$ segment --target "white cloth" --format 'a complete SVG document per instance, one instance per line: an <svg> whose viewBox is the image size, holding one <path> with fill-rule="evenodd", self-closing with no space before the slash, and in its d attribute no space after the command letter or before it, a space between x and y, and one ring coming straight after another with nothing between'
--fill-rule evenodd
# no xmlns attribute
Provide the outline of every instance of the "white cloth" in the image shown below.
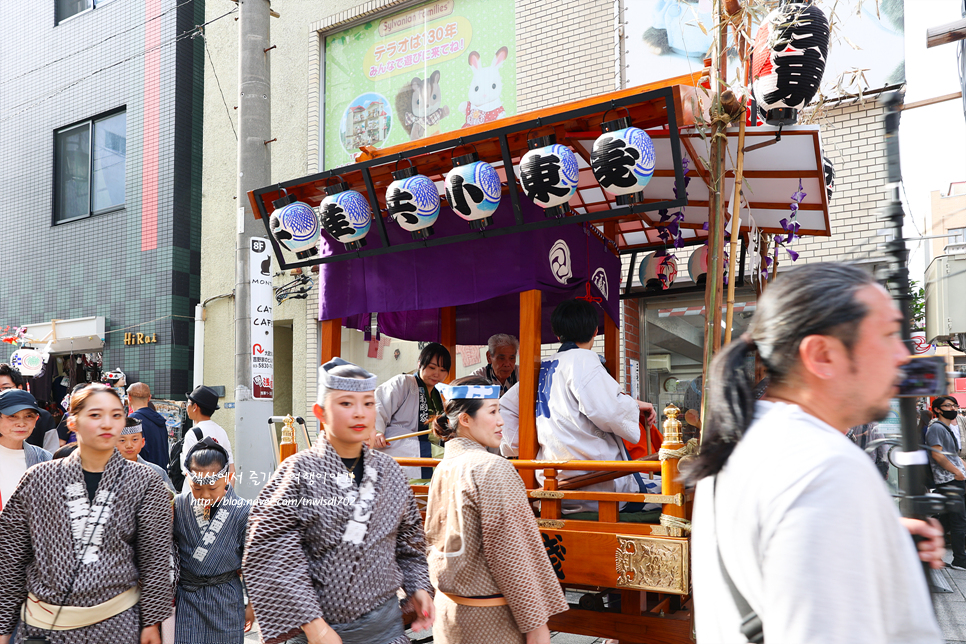
<svg viewBox="0 0 966 644"><path fill-rule="evenodd" d="M763 621L765 641L786 644L941 644L943 638L935 618L922 569L910 534L900 523L897 509L872 461L842 433L796 407L785 403L757 402L755 420L717 477L716 527L711 477L698 482L693 517L693 584L697 641L721 644L744 644L738 612L720 569L716 538L731 580Z"/></svg>
<svg viewBox="0 0 966 644"><path fill-rule="evenodd" d="M26 455L23 449L16 450L0 445L0 511L12 496L22 476L27 469L26 460Z"/></svg>
<svg viewBox="0 0 966 644"><path fill-rule="evenodd" d="M636 400L622 392L620 385L605 370L596 353L586 349L575 348L555 354L542 362L537 395L536 418L539 460L626 460L626 453L621 443L622 438L634 443L640 441L639 406ZM513 387L500 399L504 425L501 453L508 456L518 453L519 387ZM582 488L588 491L641 492L639 477L630 475L615 480ZM565 502L561 510L565 513L597 510L596 502ZM564 480L588 473L581 471L560 472L559 479ZM543 482L543 474L538 469L536 476L539 483Z"/></svg>
<svg viewBox="0 0 966 644"><path fill-rule="evenodd" d="M398 374L375 389L376 411L376 431L385 435L386 438L417 432L419 425L419 397L418 384L415 376L410 374ZM379 451L395 458L403 457L416 458L421 456L420 447L420 437L412 437L391 442ZM404 474L410 479L421 479L421 467L403 467Z"/></svg>
<svg viewBox="0 0 966 644"><path fill-rule="evenodd" d="M209 420L205 420L197 423L190 429L185 432L184 437L182 451L182 468L184 472L188 472L185 462L185 460L191 449L198 441L193 430L195 426L201 429L202 433L202 438L207 437L211 437L216 440L219 445L225 448L228 454L228 463L233 464L233 458L231 444L227 434L223 428L213 421ZM181 492L186 492L190 491L189 479L186 478Z"/></svg>

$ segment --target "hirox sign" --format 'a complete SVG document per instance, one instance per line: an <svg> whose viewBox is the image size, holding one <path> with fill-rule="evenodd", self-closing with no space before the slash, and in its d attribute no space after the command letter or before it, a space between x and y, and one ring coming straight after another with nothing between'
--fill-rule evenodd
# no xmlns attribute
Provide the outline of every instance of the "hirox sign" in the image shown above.
<svg viewBox="0 0 966 644"><path fill-rule="evenodd" d="M124 333L124 345L126 346L157 343L157 334L131 333Z"/></svg>

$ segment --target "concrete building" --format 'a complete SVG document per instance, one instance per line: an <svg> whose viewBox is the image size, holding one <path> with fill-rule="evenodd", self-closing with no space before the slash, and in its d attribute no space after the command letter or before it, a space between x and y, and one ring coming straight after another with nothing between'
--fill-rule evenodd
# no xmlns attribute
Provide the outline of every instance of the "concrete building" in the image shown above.
<svg viewBox="0 0 966 644"><path fill-rule="evenodd" d="M459 23L458 18L439 18L453 3L339 0L324 4L292 3L276 7L282 16L272 21L272 137L272 181L285 181L350 162L343 145L357 133L351 99L371 91L386 97L385 108L392 124L383 145L397 144L409 99L396 100L416 72L392 75L376 63L386 49L374 46L354 60L371 62L368 82L351 91L345 87L346 45L361 30L371 30L387 38L413 14ZM508 47L506 62L500 69L501 105L509 116L626 87L626 59L618 17L623 3L612 0L559 0L555 1L461 0L457 9L473 19L473 12L505 6L506 19L473 22L473 38L466 51L480 49L481 66L497 65L498 44ZM870 95L865 101L827 104L820 120L825 151L836 166L836 187L831 204L831 237L797 240L792 248L801 254L799 262L843 260L875 265L881 258L876 210L884 201L884 145L881 134L881 110ZM236 91L237 23L223 22L207 28L212 64L205 68L209 84L217 73L228 102L227 109L216 92L206 95L202 300L232 291L234 239L224 233L234 226L234 142L229 123L235 116L232 99ZM671 316L670 309L690 306L701 297L626 300L622 324L622 371L625 385L631 391L632 371L637 370L637 394L658 403L680 399L695 376L694 357L699 348L703 315ZM318 288L305 300L289 300L276 309L276 370L282 369L284 351L291 345L291 393L276 397L276 413L292 411L311 418L318 359ZM230 385L233 381L231 362L217 359L233 352L231 299L209 303L205 347L206 383ZM360 332L343 330L343 353L384 378L414 368L417 345L394 340L384 347L363 344ZM443 131L457 127L476 109L466 93L472 71L463 63L442 73L440 104L450 112ZM672 346L683 347L688 356L661 358L672 350L655 346L646 321L653 318ZM479 367L482 350L455 356L457 376ZM754 309L754 291L747 287L741 290L738 320L747 320ZM231 0L207 0L208 18L231 9ZM661 367L655 371L640 363L650 354ZM369 136L364 113L359 111L360 135ZM230 410L218 421L231 428ZM284 391L283 373L275 374L280 391ZM292 280L292 276L276 276L276 285ZM335 139L326 134L326 124L335 129ZM467 60L462 50L453 60ZM782 267L791 265L783 253ZM630 258L625 256L625 279Z"/></svg>
<svg viewBox="0 0 966 644"><path fill-rule="evenodd" d="M121 369L130 381L148 382L155 397L181 399L192 383L192 311L199 294L201 206L201 143L204 46L194 27L205 21L205 0L148 0L141 2L98 0L60 0L33 4L0 3L0 23L8 27L0 47L0 173L5 187L0 198L0 222L6 232L8 264L0 278L0 329L28 325L28 333L40 339L54 328L53 354L44 375L31 384L39 399L59 401L65 386Z"/></svg>

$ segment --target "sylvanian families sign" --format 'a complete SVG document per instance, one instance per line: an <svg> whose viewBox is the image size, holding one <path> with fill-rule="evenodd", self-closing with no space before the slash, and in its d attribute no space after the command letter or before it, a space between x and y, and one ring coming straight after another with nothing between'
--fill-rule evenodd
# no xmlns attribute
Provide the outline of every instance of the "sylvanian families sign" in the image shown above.
<svg viewBox="0 0 966 644"><path fill-rule="evenodd" d="M329 35L324 40L323 165L326 169L350 163L362 146L384 147L497 120L516 113L515 30L514 0L435 0Z"/></svg>

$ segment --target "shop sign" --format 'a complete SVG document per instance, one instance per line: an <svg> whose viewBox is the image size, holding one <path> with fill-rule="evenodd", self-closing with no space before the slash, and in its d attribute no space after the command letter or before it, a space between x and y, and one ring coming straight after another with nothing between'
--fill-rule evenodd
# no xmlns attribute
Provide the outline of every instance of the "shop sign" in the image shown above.
<svg viewBox="0 0 966 644"><path fill-rule="evenodd" d="M325 169L352 163L361 146L385 147L516 115L515 0L435 0L395 13L385 15L326 37L324 45L324 112L323 155Z"/></svg>
<svg viewBox="0 0 966 644"><path fill-rule="evenodd" d="M124 337L124 345L127 346L157 343L157 333L150 334L130 332L125 332Z"/></svg>
<svg viewBox="0 0 966 644"><path fill-rule="evenodd" d="M263 238L251 238L250 243L249 271L250 275L250 320L252 395L255 400L272 400L274 380L273 369L273 305L274 295L272 283L271 253L268 240Z"/></svg>

